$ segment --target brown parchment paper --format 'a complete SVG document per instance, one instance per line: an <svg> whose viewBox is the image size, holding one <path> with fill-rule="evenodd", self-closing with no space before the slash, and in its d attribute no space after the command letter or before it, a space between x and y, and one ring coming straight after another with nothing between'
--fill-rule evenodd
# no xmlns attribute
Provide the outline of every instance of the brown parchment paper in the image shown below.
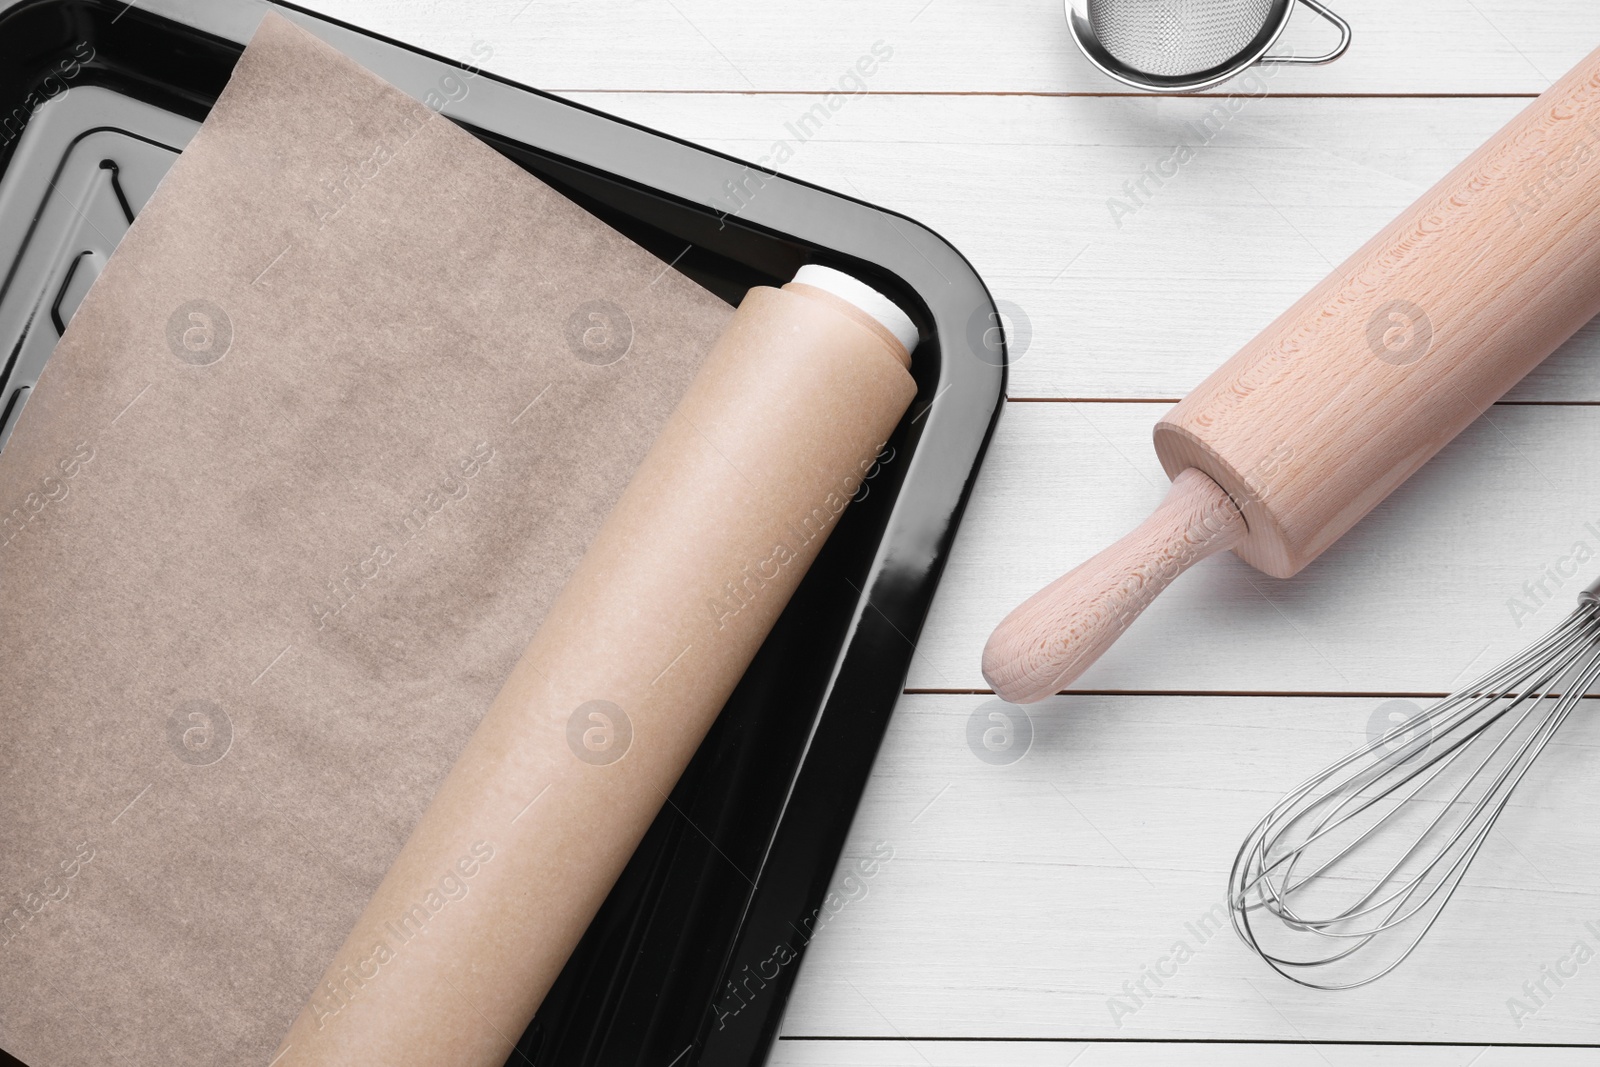
<svg viewBox="0 0 1600 1067"><path fill-rule="evenodd" d="M733 310L454 126L280 18L268 16L207 121L128 234L71 323L0 461L0 1044L37 1067L267 1063Z"/></svg>
<svg viewBox="0 0 1600 1067"><path fill-rule="evenodd" d="M904 348L887 331L844 301L808 285L751 289L582 561L278 1052L282 1067L372 1062L399 1067L495 1067L505 1061L557 974L916 392Z"/></svg>

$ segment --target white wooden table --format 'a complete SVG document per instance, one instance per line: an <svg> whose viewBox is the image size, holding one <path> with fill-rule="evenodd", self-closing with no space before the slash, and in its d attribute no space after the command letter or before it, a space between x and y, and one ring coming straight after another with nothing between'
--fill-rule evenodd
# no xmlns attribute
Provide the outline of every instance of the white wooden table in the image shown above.
<svg viewBox="0 0 1600 1067"><path fill-rule="evenodd" d="M1350 994L1313 993L1275 978L1226 931L1200 942L1190 928L1217 905L1238 839L1284 789L1366 738L1368 718L1385 700L1441 693L1556 622L1600 569L1600 327L1584 331L1311 568L1289 581L1270 580L1228 556L1186 576L1070 694L1032 708L1033 748L1012 766L984 764L966 746L966 720L989 698L977 666L986 633L1018 601L1134 525L1166 487L1148 439L1159 413L1600 41L1600 7L1591 0L1329 0L1355 27L1351 52L1332 67L1280 70L1200 144L1193 131L1217 100L1129 94L1093 71L1071 46L1058 0L745 0L312 0L317 10L448 56L493 50L487 69L752 161L789 145L776 169L909 214L940 232L970 258L1018 327L1008 405L847 851L893 855L813 942L773 1062L786 1065L1418 1064L1600 1064L1600 1005L1600 955L1518 1027L1506 1002L1581 938L1600 952L1600 722L1575 716L1502 820L1462 891L1419 954L1389 979ZM1507 605L1580 540L1595 556L1521 626ZM1112 997L1181 938L1194 955L1135 1013L1112 1012ZM877 47L868 85L801 141L791 127ZM1129 214L1107 203L1182 141L1194 156ZM1320 50L1331 31L1301 10L1285 39L1300 51Z"/></svg>

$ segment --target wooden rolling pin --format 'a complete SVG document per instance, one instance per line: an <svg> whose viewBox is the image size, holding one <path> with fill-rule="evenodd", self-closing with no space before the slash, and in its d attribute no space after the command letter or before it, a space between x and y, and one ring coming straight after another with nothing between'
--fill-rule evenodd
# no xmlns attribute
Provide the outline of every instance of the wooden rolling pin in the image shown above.
<svg viewBox="0 0 1600 1067"><path fill-rule="evenodd" d="M983 673L1000 698L1017 703L1033 702L1063 689L1089 667L1172 580L1197 561L1226 548L1273 577L1291 577L1314 559L1600 309L1600 53L1597 49L1169 411L1154 429L1154 447L1173 484L1165 502L1137 529L1025 601L995 629L983 653Z"/></svg>

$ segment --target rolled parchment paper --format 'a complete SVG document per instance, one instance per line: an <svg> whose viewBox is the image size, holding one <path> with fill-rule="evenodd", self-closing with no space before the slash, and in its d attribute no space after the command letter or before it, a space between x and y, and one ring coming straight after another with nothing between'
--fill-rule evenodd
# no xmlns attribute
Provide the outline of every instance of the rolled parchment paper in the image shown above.
<svg viewBox="0 0 1600 1067"><path fill-rule="evenodd" d="M273 1067L366 1063L398 1067L502 1065L913 397L909 364L917 333L902 311L858 280L825 268L807 267L784 288L757 287L747 294L280 1047Z"/></svg>

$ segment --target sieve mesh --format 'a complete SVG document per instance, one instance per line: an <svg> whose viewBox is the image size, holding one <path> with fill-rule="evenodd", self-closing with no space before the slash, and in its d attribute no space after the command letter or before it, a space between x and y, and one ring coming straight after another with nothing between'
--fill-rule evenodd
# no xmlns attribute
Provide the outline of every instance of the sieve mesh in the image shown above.
<svg viewBox="0 0 1600 1067"><path fill-rule="evenodd" d="M1087 10L1090 27L1108 54L1133 71L1165 77L1182 77L1222 65L1243 53L1264 27L1274 10L1274 0L1090 0Z"/></svg>

